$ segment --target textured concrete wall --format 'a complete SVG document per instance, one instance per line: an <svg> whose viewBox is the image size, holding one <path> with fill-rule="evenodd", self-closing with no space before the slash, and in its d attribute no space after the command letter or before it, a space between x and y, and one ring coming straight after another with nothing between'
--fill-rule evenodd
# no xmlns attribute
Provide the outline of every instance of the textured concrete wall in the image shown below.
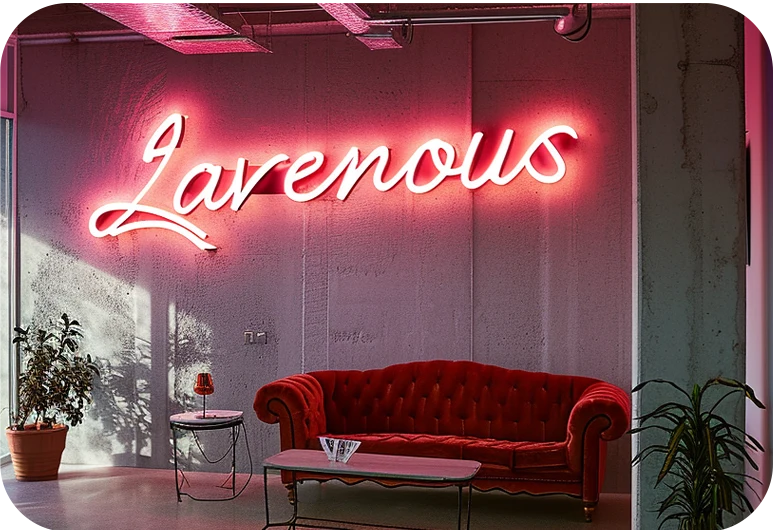
<svg viewBox="0 0 774 530"><path fill-rule="evenodd" d="M740 14L719 5L637 5L635 17L637 83L636 92L638 149L637 228L636 240L638 245L635 360L636 382L665 377L686 389L719 375L745 380L745 272L746 250L745 223L744 87L743 20ZM654 488L660 467L655 457L637 470L634 500L636 527L657 528L657 503L670 493L665 487ZM676 392L652 387L637 396L641 414L677 396ZM743 404L737 400L732 410L723 410L736 425L744 426ZM654 436L642 436L644 446L654 443Z"/></svg>
<svg viewBox="0 0 774 530"><path fill-rule="evenodd" d="M258 422L250 410L254 393L263 384L288 374L319 369L369 368L418 359L468 359L515 368L594 376L630 388L630 169L628 20L599 20L584 44L561 41L546 24L420 29L407 50L372 53L356 42L339 37L275 39L273 55L186 57L160 47L137 43L23 48L19 157L25 321L67 310L86 322L89 349L112 365L87 424L73 431L66 460L164 467L169 462L168 414L194 405L193 374L206 368L214 374L216 390L207 405L246 410L254 462L278 449L278 430ZM569 171L560 183L547 187L524 174L505 187L486 186L472 193L453 180L424 196L412 195L402 184L386 194L375 191L366 177L344 203L329 197L299 205L280 195L251 196L240 212L196 210L190 217L221 248L206 254L172 232L146 231L100 240L88 235L87 219L102 203L133 199L153 171L140 157L151 132L171 111L188 114L185 137L152 195L168 209L178 180L195 163L207 161L233 168L239 155L258 165L281 151L293 156L318 148L335 162L353 144L366 151L384 142L399 162L426 140L438 136L465 152L473 130L483 129L495 145L507 126L517 131L513 151L522 151L546 127L562 122L576 128L581 138L563 148ZM608 489L625 492L629 486L628 440L611 444ZM244 346L244 329L269 331L267 345Z"/></svg>

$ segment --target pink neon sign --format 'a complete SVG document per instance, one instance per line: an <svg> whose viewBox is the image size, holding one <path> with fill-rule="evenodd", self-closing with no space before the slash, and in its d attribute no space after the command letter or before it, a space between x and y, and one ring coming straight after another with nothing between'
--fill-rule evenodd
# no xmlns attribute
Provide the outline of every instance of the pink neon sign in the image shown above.
<svg viewBox="0 0 774 530"><path fill-rule="evenodd" d="M422 144L395 174L386 180L384 174L390 159L390 150L385 146L376 147L363 160L358 147L352 147L327 177L310 191L298 192L295 184L318 173L326 158L319 150L306 153L295 160L286 171L284 179L284 194L296 202L310 201L322 195L340 180L336 197L343 202L367 171L373 167L373 185L378 191L387 192L403 180L410 191L416 194L426 193L436 188L448 177L459 177L463 186L474 191L489 181L500 186L507 184L524 171L540 183L551 184L563 179L567 166L551 139L555 136L565 134L577 140L578 136L573 127L558 125L548 129L538 136L511 170L503 175L503 168L515 132L510 129L506 130L494 157L484 172L474 177L473 166L484 136L481 132L474 133L461 164L455 166L457 154L453 146L437 138ZM153 175L133 201L106 204L95 211L89 221L89 232L96 237L114 236L134 230L152 228L170 230L186 238L202 250L216 250L215 246L205 241L207 233L184 218L201 204L211 211L219 210L228 204L232 210L238 211L262 179L280 165L290 161L289 155L277 154L247 177L248 164L246 158L238 158L233 178L226 192L216 200L215 195L224 173L223 166L207 163L198 164L181 178L172 201L173 212L140 203L163 172L173 153L182 143L184 116L172 113L156 130L147 143L142 159L146 164L161 159ZM533 166L532 158L541 146L548 152L557 170L552 174L544 174ZM417 169L428 154L437 174L427 182L417 183ZM194 190L192 184L203 176L208 175L206 183ZM166 136L170 138L165 145L159 145Z"/></svg>

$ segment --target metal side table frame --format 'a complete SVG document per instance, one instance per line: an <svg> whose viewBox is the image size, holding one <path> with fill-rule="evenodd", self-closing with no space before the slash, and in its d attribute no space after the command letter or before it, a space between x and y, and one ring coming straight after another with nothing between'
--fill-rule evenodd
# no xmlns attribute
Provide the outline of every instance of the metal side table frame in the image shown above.
<svg viewBox="0 0 774 530"><path fill-rule="evenodd" d="M170 420L170 428L172 433L176 492L178 502L182 502L183 495L197 501L222 501L233 500L243 492L249 483L253 473L253 468L248 439L242 416L235 418L203 423L189 423L174 420L174 415ZM195 433L201 431L223 430L230 429L231 446L230 450L231 454L231 496L222 498L199 498L181 490L182 484L188 482L184 472L178 465L178 451L177 447L178 431L189 431ZM236 489L236 443L239 437L243 435L250 467L250 476L238 492Z"/></svg>

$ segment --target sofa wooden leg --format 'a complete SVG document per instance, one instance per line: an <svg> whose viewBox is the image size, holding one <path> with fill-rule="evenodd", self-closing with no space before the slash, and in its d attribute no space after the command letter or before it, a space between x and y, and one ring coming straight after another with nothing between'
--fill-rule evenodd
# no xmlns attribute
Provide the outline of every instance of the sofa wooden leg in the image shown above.
<svg viewBox="0 0 774 530"><path fill-rule="evenodd" d="M585 504L584 507L584 513L585 521L588 522L592 522L593 514L594 511L596 506L596 502L592 504Z"/></svg>
<svg viewBox="0 0 774 530"><path fill-rule="evenodd" d="M292 483L290 484L285 484L285 486L288 491L288 499L291 505L295 504L296 500L295 495L295 491Z"/></svg>

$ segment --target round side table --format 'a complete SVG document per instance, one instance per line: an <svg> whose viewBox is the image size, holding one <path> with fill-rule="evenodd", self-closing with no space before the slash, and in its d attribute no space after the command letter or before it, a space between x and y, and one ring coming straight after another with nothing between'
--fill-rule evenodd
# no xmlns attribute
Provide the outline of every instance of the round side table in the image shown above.
<svg viewBox="0 0 774 530"><path fill-rule="evenodd" d="M249 483L253 472L248 440L243 418L243 412L226 410L208 410L204 419L200 413L190 412L170 415L170 426L173 442L173 452L176 492L178 502L182 502L182 494L196 501L223 501L235 499L242 493ZM184 471L178 467L178 456L177 441L179 433L191 432L197 440L197 446L201 450L196 433L202 431L226 430L230 430L231 474L231 496L223 498L198 498L181 490L182 484L187 482ZM244 438L245 446L250 466L250 476L238 492L236 489L236 445L240 436ZM209 463L216 463L228 456L228 452L219 459L211 462L202 451L202 455Z"/></svg>

